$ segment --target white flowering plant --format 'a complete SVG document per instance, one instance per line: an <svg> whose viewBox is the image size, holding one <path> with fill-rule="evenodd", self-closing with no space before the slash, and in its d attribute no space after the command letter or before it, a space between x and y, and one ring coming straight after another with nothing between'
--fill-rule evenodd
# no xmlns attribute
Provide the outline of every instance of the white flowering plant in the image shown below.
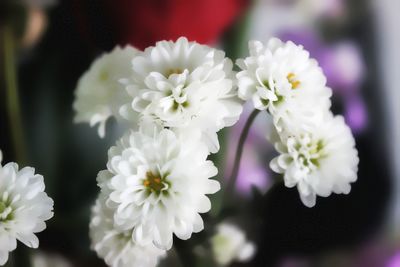
<svg viewBox="0 0 400 267"><path fill-rule="evenodd" d="M9 162L3 166L1 165L2 157L2 153L0 150L0 266L5 265L9 258L9 253L13 251L17 248L17 240L21 242L29 248L38 248L39 244L39 240L36 234L46 229L46 221L53 217L53 200L44 191L45 187L43 175L35 174L35 168L27 167L20 169L17 163Z"/></svg>
<svg viewBox="0 0 400 267"><path fill-rule="evenodd" d="M206 229L197 250L213 257L213 264L223 266L235 261L249 260L256 251L256 244L247 240L243 230L233 223L224 223L219 208L210 216L205 214L212 209L211 195L219 193L222 210L233 196L244 144L251 125L258 114L262 112L271 117L273 122L267 138L274 145L277 154L270 163L271 170L282 175L285 187L297 187L302 202L308 207L316 205L316 196L327 197L332 193L349 194L352 182L357 180L358 156L353 136L342 117L333 115L330 110L332 90L326 86L326 79L319 65L302 46L274 38L265 44L254 40L249 43L249 56L236 61L237 69L223 51L182 38L175 41L161 41L143 51L127 46L123 48L117 47L113 51L98 58L79 81L74 105L76 122L87 122L92 126L99 124L99 134L102 138L106 132L106 121L110 116L127 126L124 134L108 152L108 161L104 169L99 172L97 182L101 192L93 208L90 226L90 234L93 250L111 267L137 266L142 267L156 266L167 254L181 258L185 266L189 266L182 254L181 242ZM214 154L221 152L220 131L235 124L239 119L246 101L252 101L254 110L248 118L239 140L230 180L223 181L217 167Z"/></svg>

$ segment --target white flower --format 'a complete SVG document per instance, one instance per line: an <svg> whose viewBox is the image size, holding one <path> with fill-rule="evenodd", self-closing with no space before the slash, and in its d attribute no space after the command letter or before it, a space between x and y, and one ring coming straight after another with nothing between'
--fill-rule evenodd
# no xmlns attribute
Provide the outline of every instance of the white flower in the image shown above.
<svg viewBox="0 0 400 267"><path fill-rule="evenodd" d="M46 227L45 221L49 219L53 216L53 202L44 191L45 186L41 175L35 174L33 168L27 167L19 170L17 163L9 163L3 166L0 165L0 265L4 265L8 259L8 254L17 247L17 239L29 247L34 248L38 247L39 241L35 234L44 230ZM0 161L2 157L0 151Z"/></svg>
<svg viewBox="0 0 400 267"><path fill-rule="evenodd" d="M203 221L199 213L204 213L210 210L211 204L206 194L213 194L219 190L220 186L217 181L208 179L217 174L217 170L211 161L207 161L208 149L204 143L200 142L200 136L193 132L191 136L179 136L171 130L165 129L160 130L150 127L139 132L133 132L123 137L109 152L108 170L106 173L102 172L98 180L103 190L111 190L108 204L112 203L116 208L114 219L116 226L124 230L133 229L132 236L133 240L141 244L152 242L161 249L171 249L173 234L184 240L190 238L192 233L200 232L203 228Z"/></svg>
<svg viewBox="0 0 400 267"><path fill-rule="evenodd" d="M301 120L305 123L310 123L322 111L328 110L330 106L330 101L331 91L326 85L326 79L316 60L310 58L308 52L304 50L302 46L298 46L291 42L282 43L279 39L272 38L265 47L260 41L251 41L249 44L250 56L244 59L240 59L236 62L242 70L237 75L239 90L239 97L245 100L252 99L255 107L260 110L267 110L273 115L275 123L279 131L284 126L290 125L293 120L297 121Z"/></svg>
<svg viewBox="0 0 400 267"><path fill-rule="evenodd" d="M138 50L129 46L123 48L117 47L109 53L104 54L93 62L88 71L80 78L75 94L76 98L73 106L76 113L74 120L78 123L81 122L86 122L93 126L99 123L98 130L98 134L103 138L105 134L105 125L108 118L112 116L120 119L120 110L123 105L133 100L126 92L125 88L118 80L131 74L131 60L138 52ZM131 120L135 121L135 113L129 113ZM129 114L125 112L124 115L126 116Z"/></svg>
<svg viewBox="0 0 400 267"><path fill-rule="evenodd" d="M246 240L245 233L240 229L236 226L231 224L226 223L222 223L217 226L217 232L211 239L211 245L214 257L217 263L221 265L228 265L236 260L240 262L245 262L251 259L255 252L256 248L254 244Z"/></svg>
<svg viewBox="0 0 400 267"><path fill-rule="evenodd" d="M349 194L351 187L350 183L356 181L359 161L354 139L348 126L346 125L342 116L335 116L328 114L322 119L314 124L314 128L305 130L298 126L296 131L287 133L285 136L281 135L281 141L277 142L275 146L280 155L272 160L270 165L273 170L278 173L284 173L284 182L287 187L297 186L302 202L308 207L314 206L316 201L316 195L327 197L333 192L339 194Z"/></svg>
<svg viewBox="0 0 400 267"><path fill-rule="evenodd" d="M233 83L232 63L230 59L225 58L224 52L194 42L190 42L185 38L179 38L176 42L166 41L158 42L155 47L149 47L132 60L133 75L124 81L129 84L126 89L134 99L130 108L142 113L142 116L147 116L167 128L195 128L202 132L204 141L209 145L211 152L217 152L219 148L216 132L225 127L232 126L238 119L243 108L237 96L236 88Z"/></svg>
<svg viewBox="0 0 400 267"><path fill-rule="evenodd" d="M105 205L105 196L101 194L92 210L92 216L90 224L90 235L92 243L92 247L97 253L99 257L103 258L108 265L112 267L128 267L132 266L139 267L155 267L158 263L160 259L166 256L166 251L158 248L152 244L140 245L134 242L131 237L132 233L132 230L124 231L119 231L114 227L113 220L114 211Z"/></svg>

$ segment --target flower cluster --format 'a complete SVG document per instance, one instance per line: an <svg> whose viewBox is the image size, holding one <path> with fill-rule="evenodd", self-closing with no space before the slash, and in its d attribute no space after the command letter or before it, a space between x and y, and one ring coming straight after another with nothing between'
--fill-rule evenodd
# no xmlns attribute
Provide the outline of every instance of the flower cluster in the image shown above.
<svg viewBox="0 0 400 267"><path fill-rule="evenodd" d="M265 110L274 118L275 134L270 137L280 155L272 160L270 166L275 172L284 174L285 185L289 187L297 186L302 202L307 206L311 207L315 205L316 195L327 196L332 192L349 194L350 188L350 183L357 179L358 156L355 147L355 142L350 130L341 116L333 116L330 110L331 89L326 86L326 78L315 60L309 57L309 53L300 46L290 42L283 43L279 39L273 38L265 45L257 41L253 41L249 43L250 56L237 62L242 71L237 74L239 89L239 97L245 100L252 100L256 109Z"/></svg>
<svg viewBox="0 0 400 267"><path fill-rule="evenodd" d="M238 98L232 61L224 56L224 52L180 38L176 42L162 41L142 52L130 47L118 48L96 60L79 81L74 105L77 122L88 122L92 125L100 123L99 134L104 137L106 120L111 116L119 120L125 120L132 128L109 150L107 169L100 172L97 178L101 193L93 210L90 231L93 249L111 266L155 266L158 262L172 246L174 235L181 239L189 239L192 234L203 230L204 224L200 214L207 212L211 209L211 203L207 195L216 193L220 188L220 184L211 178L217 175L217 169L208 158L209 154L219 152L218 131L235 123L242 112L242 101Z"/></svg>
<svg viewBox="0 0 400 267"><path fill-rule="evenodd" d="M39 244L39 240L35 234L44 230L46 227L45 221L50 219L53 215L53 201L44 191L45 186L42 175L35 174L34 169L30 167L26 167L20 170L16 163L11 162L1 166L2 154L0 150L0 265L4 265L7 261L9 252L15 250L17 245L17 240L32 248L37 248Z"/></svg>
<svg viewBox="0 0 400 267"><path fill-rule="evenodd" d="M217 132L236 123L243 109L243 100L252 99L256 109L265 110L273 117L275 136L270 136L280 154L271 163L271 169L284 175L285 184L290 187L297 185L303 202L308 206L314 206L316 195L327 196L332 192L347 194L350 190L350 182L355 182L358 160L352 135L342 118L334 116L329 112L331 91L326 85L326 79L318 65L301 46L272 39L266 46L259 42L250 42L250 56L237 62L242 71L234 74L232 61L221 51L180 37L176 42L162 41L142 51L130 47L118 48L95 61L88 72L83 75L78 85L75 104L76 122L88 122L92 125L99 123L99 135L104 136L106 120L111 116L126 122L131 127L116 144L109 149L107 168L99 173L97 179L101 192L93 209L90 230L92 248L112 267L139 266L155 266L172 246L174 237L185 240L204 229L202 214L211 210L211 203L207 195L216 193L220 188L219 182L210 178L217 176L217 169L207 156L220 150ZM231 226L221 225L213 241L214 253L222 255L218 260L221 265L231 261L248 259L254 253L254 246L246 241L242 232ZM221 242L227 246L223 254L219 253Z"/></svg>

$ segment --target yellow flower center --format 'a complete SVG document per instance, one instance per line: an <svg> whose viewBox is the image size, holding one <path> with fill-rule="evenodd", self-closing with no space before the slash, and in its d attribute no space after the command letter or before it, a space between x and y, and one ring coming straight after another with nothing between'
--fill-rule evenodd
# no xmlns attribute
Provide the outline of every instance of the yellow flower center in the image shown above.
<svg viewBox="0 0 400 267"><path fill-rule="evenodd" d="M168 69L166 72L166 77L168 77L172 75L173 74L179 74L183 73L183 70L179 68L170 68L172 69Z"/></svg>
<svg viewBox="0 0 400 267"><path fill-rule="evenodd" d="M146 174L146 178L143 180L143 184L148 190L152 192L159 193L164 189L165 185L164 183L167 182L158 174L154 174L150 171L149 170Z"/></svg>
<svg viewBox="0 0 400 267"><path fill-rule="evenodd" d="M294 73L289 73L287 76L287 78L292 87L292 89L294 89L298 88L299 84L300 86L300 81L296 80L296 77Z"/></svg>

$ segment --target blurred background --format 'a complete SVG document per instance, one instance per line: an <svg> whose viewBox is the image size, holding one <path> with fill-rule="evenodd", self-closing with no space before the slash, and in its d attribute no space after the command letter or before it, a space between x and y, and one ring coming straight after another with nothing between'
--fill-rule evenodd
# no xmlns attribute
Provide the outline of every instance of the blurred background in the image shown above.
<svg viewBox="0 0 400 267"><path fill-rule="evenodd" d="M277 177L268 169L268 163L275 153L265 138L270 123L267 116L259 116L251 131L246 145L236 188L239 196L234 211L225 215L237 221L257 245L257 253L250 262L234 266L313 267L400 267L400 29L400 1L396 0L179 0L103 0L93 1L71 0L0 0L0 147L4 155L4 162L16 161L21 165L34 166L39 173L44 175L48 194L55 200L55 216L48 224L48 229L40 234L40 249L35 251L25 250L20 245L10 262L9 267L18 262L19 255L30 255L32 266L43 267L92 267L105 266L90 249L88 230L90 210L98 191L95 179L98 171L105 168L108 149L122 133L115 121L108 121L106 139L100 139L94 129L85 124L73 124L72 104L77 80L97 56L117 45L130 44L142 49L164 39L176 39L180 36L223 49L232 60L247 55L247 42L253 38L265 42L272 36L302 44L320 64L333 91L333 112L344 115L355 136L360 158L359 177L350 194L318 199L316 207L310 209L303 206L295 189L285 188L282 183L275 183ZM232 167L233 154L245 119L251 110L247 106L240 122L236 126L221 134L227 157L216 157L220 170L218 179L225 181ZM172 255L161 266L178 266ZM200 259L192 266L208 266ZM195 252L189 257L200 258Z"/></svg>

